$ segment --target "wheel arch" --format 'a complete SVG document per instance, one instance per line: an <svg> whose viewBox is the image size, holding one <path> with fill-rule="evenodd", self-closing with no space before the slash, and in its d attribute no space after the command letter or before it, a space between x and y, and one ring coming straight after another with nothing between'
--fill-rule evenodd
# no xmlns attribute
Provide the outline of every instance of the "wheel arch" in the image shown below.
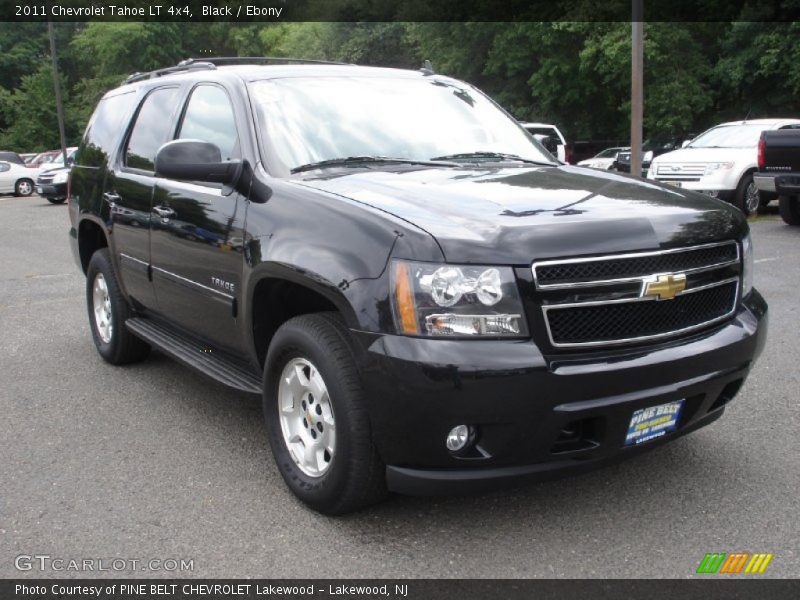
<svg viewBox="0 0 800 600"><path fill-rule="evenodd" d="M247 333L250 337L250 344L259 365L263 366L269 344L278 328L288 320L299 315L320 312L336 312L340 314L348 327L357 327L358 323L353 306L341 291L332 283L310 277L284 265L270 264L264 264L250 277L247 296L248 302L245 308Z"/></svg>
<svg viewBox="0 0 800 600"><path fill-rule="evenodd" d="M91 257L99 248L109 247L109 241L104 227L97 221L89 217L85 217L78 223L77 234L79 255L82 271L86 274Z"/></svg>

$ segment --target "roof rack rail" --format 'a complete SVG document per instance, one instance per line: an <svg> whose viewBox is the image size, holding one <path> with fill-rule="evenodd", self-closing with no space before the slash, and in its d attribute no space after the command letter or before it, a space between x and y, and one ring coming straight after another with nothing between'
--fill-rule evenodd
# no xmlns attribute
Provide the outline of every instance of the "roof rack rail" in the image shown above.
<svg viewBox="0 0 800 600"><path fill-rule="evenodd" d="M210 63L215 65L236 64L269 63L286 64L316 64L339 65L346 65L351 63L311 59L303 59L287 57L278 57L263 56L259 57L215 57L189 58L179 63L179 66L187 66L201 62Z"/></svg>
<svg viewBox="0 0 800 600"><path fill-rule="evenodd" d="M127 77L122 83L127 84L148 79L152 79L169 74L194 70L200 70L204 69L211 70L217 69L215 65L207 61L194 61L190 59L190 62L184 61L177 66L159 69L147 72L137 72Z"/></svg>

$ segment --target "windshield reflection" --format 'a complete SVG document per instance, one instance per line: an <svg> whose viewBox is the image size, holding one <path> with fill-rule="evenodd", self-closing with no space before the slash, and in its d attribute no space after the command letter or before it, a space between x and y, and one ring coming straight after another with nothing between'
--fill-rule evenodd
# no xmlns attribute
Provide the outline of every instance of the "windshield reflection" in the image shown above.
<svg viewBox="0 0 800 600"><path fill-rule="evenodd" d="M292 168L322 161L354 156L374 156L427 160L437 156L483 152L511 154L530 160L554 164L552 157L515 122L481 93L466 85L442 78L392 77L302 77L258 81L250 84L251 97L259 115L261 129L268 136L269 162L284 177Z"/></svg>

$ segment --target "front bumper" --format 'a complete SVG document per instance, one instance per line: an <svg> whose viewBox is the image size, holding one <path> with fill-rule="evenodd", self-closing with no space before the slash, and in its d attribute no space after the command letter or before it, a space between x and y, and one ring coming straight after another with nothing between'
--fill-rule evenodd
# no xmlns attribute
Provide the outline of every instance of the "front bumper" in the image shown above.
<svg viewBox="0 0 800 600"><path fill-rule="evenodd" d="M705 194L715 198L727 201L732 200L736 192L735 185L731 188L725 183L709 181L686 181L672 180L663 176L650 178L659 183L673 186Z"/></svg>
<svg viewBox="0 0 800 600"><path fill-rule="evenodd" d="M66 183L58 184L37 183L36 186L36 190L39 195L48 198L60 199L66 197L67 193L67 187Z"/></svg>
<svg viewBox="0 0 800 600"><path fill-rule="evenodd" d="M715 421L739 389L765 343L767 304L754 290L732 320L698 335L654 346L583 354L543 355L532 341L453 341L355 333L362 349L361 364L376 448L387 465L387 484L393 491L412 494L458 494L580 472L632 456ZM623 446L632 411L680 399L686 399L677 430L658 439L638 446ZM473 424L478 431L475 447L463 457L454 456L445 448L446 433L457 424Z"/></svg>

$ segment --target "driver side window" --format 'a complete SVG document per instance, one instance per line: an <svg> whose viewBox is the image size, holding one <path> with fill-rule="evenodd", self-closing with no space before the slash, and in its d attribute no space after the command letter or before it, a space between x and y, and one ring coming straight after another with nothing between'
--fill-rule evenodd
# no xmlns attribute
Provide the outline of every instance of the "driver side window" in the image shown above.
<svg viewBox="0 0 800 600"><path fill-rule="evenodd" d="M215 85L199 85L192 92L188 102L177 139L194 139L215 144L220 150L223 161L241 158L241 153L233 110L227 93L221 88Z"/></svg>

